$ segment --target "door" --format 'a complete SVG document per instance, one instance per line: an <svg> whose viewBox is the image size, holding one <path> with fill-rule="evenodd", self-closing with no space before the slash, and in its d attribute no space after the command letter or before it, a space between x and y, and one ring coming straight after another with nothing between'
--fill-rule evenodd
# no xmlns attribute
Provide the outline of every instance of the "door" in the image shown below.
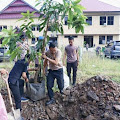
<svg viewBox="0 0 120 120"><path fill-rule="evenodd" d="M93 48L93 36L84 36L84 45L88 44L90 49L92 46Z"/></svg>

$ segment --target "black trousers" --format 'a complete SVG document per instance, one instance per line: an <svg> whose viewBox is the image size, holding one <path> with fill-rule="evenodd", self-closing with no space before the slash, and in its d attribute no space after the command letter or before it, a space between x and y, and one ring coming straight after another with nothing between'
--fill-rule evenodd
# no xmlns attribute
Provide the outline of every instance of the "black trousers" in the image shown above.
<svg viewBox="0 0 120 120"><path fill-rule="evenodd" d="M50 99L53 98L54 94L52 89L54 85L54 81L56 77L57 81L57 82L59 90L62 91L64 87L64 83L63 74L63 68L56 70L51 70L50 68L47 78L47 85L48 95Z"/></svg>
<svg viewBox="0 0 120 120"><path fill-rule="evenodd" d="M21 79L19 80L14 84L10 83L9 82L9 86L11 90L14 97L15 102L16 106L16 109L20 109L21 111L21 96L23 96L24 92L24 80Z"/></svg>
<svg viewBox="0 0 120 120"><path fill-rule="evenodd" d="M75 84L76 82L77 68L77 61L71 63L67 63L67 73L69 77L70 81L72 84ZM73 69L73 83L72 83L71 78L71 69Z"/></svg>

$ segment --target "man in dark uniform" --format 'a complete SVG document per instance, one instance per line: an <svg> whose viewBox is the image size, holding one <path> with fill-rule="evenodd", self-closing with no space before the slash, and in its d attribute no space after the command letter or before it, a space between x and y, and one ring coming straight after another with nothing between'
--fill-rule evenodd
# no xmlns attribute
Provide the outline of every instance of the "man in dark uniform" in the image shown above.
<svg viewBox="0 0 120 120"><path fill-rule="evenodd" d="M26 74L28 65L29 65L30 59L29 61L30 55L26 55L26 56L28 60L24 60L26 59L19 60L16 62L9 75L8 81L9 85L10 88L14 97L16 106L16 109L20 109L21 111L21 97L22 97L20 93L20 87L19 87L21 75L25 80L27 83L28 81L28 79Z"/></svg>

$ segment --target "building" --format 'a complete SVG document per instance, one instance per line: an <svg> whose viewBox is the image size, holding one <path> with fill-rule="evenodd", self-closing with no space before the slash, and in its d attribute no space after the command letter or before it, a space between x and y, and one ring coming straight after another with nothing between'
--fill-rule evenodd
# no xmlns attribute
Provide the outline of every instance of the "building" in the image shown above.
<svg viewBox="0 0 120 120"><path fill-rule="evenodd" d="M77 34L75 33L74 29L68 29L67 22L67 16L65 17L64 24L64 35L62 35L58 33L57 35L53 33L49 32L50 39L58 42L59 47L64 46L68 44L68 38L69 36L73 36L75 41L75 44L78 46L84 46L84 44L88 43L89 45L89 47L98 46L105 46L106 44L107 43L114 40L120 40L120 8L107 4L97 0L83 0L79 3L82 4L86 9L85 11L84 9L84 14L89 18L85 21L90 25L85 26L84 34L81 33L81 32ZM34 8L28 3L24 1L26 0L13 0L11 3L0 12L0 32L1 32L3 28L7 28L10 26L16 27L17 25L18 27L22 24L20 20L20 22L16 22L20 17L21 19L21 12L26 12L28 9L31 13L32 11L36 11L38 10ZM32 29L34 34L36 37L28 41L30 45L31 44L35 44L35 43L38 39L38 37L44 33L40 32L42 33L39 33L39 26L40 20L39 22L37 18L39 15L38 11L37 13L35 13L34 23L33 24L37 26L35 27L34 25Z"/></svg>
<svg viewBox="0 0 120 120"><path fill-rule="evenodd" d="M102 46L100 47L107 45L105 44L113 40L120 40L120 8L118 8L100 1L96 0L83 0L79 3L82 5L87 9L85 11L84 9L84 14L89 18L85 21L90 25L86 26L85 27L84 34L80 33L79 34L75 34L74 30L68 30L67 24L66 20L68 19L66 18L65 17L64 36L60 35L58 38L58 42L60 46L66 44L67 38L69 35L73 35L75 38L75 44L80 46L84 46L84 43L88 43L89 45L89 47L98 46ZM62 43L61 41L62 39Z"/></svg>

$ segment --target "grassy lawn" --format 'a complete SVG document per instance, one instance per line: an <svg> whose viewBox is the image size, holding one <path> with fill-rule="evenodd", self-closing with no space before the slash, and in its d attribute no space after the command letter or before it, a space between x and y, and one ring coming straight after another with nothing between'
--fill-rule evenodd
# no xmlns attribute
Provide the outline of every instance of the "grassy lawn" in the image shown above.
<svg viewBox="0 0 120 120"><path fill-rule="evenodd" d="M96 75L103 75L111 77L112 79L113 80L117 82L120 82L120 60L112 60L108 58L104 58L98 57L94 54L96 53L87 53L83 54L82 62L81 60L78 70L78 72L77 76L78 82L81 82L86 79Z"/></svg>

